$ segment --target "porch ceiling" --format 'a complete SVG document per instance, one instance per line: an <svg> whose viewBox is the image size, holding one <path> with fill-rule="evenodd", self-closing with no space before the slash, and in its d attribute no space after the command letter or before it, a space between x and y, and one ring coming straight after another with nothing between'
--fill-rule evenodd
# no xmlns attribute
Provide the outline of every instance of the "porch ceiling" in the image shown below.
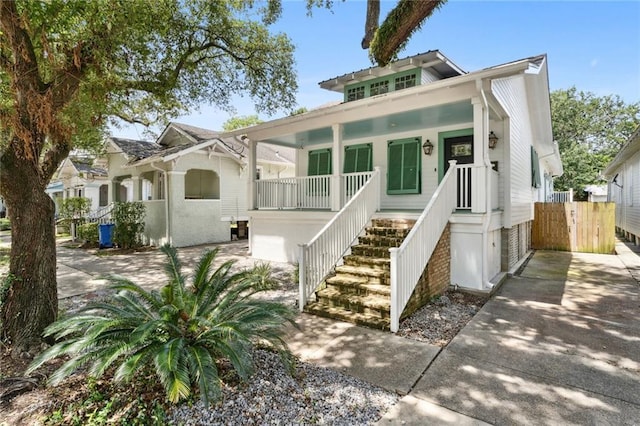
<svg viewBox="0 0 640 426"><path fill-rule="evenodd" d="M445 104L391 114L383 116L342 123L343 127L343 141L409 131L473 122L473 107L469 100L459 102ZM303 147L333 142L333 135L331 125L298 132L280 135L276 137L262 140L264 142L286 146Z"/></svg>

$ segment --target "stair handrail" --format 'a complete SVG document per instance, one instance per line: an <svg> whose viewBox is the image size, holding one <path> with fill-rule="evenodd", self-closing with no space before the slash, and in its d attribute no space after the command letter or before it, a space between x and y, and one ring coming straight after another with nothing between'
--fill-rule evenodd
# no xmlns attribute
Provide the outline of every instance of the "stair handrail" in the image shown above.
<svg viewBox="0 0 640 426"><path fill-rule="evenodd" d="M110 220L112 211L114 206L113 202L99 208L92 212L90 212L87 218L90 222L102 222Z"/></svg>
<svg viewBox="0 0 640 426"><path fill-rule="evenodd" d="M380 209L380 170L377 166L368 180L345 205L312 239L309 243L299 245L299 257L298 261L299 273L299 309L302 311L310 295L314 293L323 280L327 276L350 247L369 221L375 212Z"/></svg>
<svg viewBox="0 0 640 426"><path fill-rule="evenodd" d="M400 317L410 298L452 214L456 210L457 198L457 168L455 160L451 160L449 169L438 186L424 210L403 242L398 248L389 248L391 261L390 268L391 301L390 312L390 328L393 333L398 331Z"/></svg>

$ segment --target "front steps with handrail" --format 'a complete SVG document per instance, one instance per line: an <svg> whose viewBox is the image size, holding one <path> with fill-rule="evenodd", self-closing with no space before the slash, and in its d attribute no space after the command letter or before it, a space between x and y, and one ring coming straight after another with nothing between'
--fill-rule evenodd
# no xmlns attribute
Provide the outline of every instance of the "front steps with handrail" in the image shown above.
<svg viewBox="0 0 640 426"><path fill-rule="evenodd" d="M407 219L372 219L371 226L365 228L365 234L358 238L358 244L351 246L351 254L342 257L344 264L335 268L335 274L325 280L325 286L316 292L316 301L305 305L305 312L321 316L350 322L378 329L388 330L390 326L390 309L391 299L390 276L390 259L389 248L400 246L414 225L415 220Z"/></svg>

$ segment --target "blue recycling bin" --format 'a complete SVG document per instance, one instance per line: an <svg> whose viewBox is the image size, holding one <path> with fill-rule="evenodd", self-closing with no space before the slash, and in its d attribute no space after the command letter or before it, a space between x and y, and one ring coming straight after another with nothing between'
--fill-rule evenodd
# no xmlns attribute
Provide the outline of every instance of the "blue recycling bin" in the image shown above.
<svg viewBox="0 0 640 426"><path fill-rule="evenodd" d="M112 235L114 224L99 224L99 248L109 248L113 247Z"/></svg>

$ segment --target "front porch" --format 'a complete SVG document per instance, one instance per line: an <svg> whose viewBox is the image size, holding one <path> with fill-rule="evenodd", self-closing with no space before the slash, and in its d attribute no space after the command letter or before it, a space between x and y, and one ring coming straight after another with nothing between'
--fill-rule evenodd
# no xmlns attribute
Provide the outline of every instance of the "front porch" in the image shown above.
<svg viewBox="0 0 640 426"><path fill-rule="evenodd" d="M361 172L357 173L295 177L277 179L259 180L255 182L255 201L254 210L287 210L310 211L339 211L348 203L356 192L368 182L374 172ZM470 165L457 165L457 185L456 212L483 213L487 211L486 200L489 191L491 203L489 210L495 210L499 208L498 172L485 166ZM380 183L377 193L380 197L384 197L384 189ZM413 210L421 212L424 206L417 204ZM485 182L487 174L489 182L488 190ZM386 211L395 212L399 209L385 209ZM403 209L407 211L412 209Z"/></svg>

